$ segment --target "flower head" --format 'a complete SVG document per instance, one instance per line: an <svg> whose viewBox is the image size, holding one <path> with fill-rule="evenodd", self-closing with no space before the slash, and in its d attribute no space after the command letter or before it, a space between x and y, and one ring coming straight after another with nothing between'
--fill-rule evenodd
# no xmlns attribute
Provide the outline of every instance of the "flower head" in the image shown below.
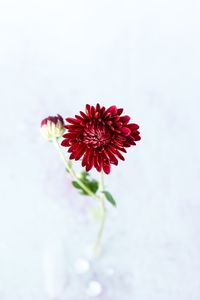
<svg viewBox="0 0 200 300"><path fill-rule="evenodd" d="M49 141L51 141L54 139L61 137L65 131L64 126L64 122L62 117L58 114L56 115L58 116L50 116L41 121L41 133L43 137Z"/></svg>
<svg viewBox="0 0 200 300"><path fill-rule="evenodd" d="M63 135L64 139L61 144L63 147L69 147L68 152L72 154L68 158L78 160L82 158L82 166L85 167L87 172L94 166L99 173L102 169L106 174L110 174L111 164L118 165L118 159L125 160L121 152L126 152L126 148L136 144L136 141L140 140L139 126L134 123L129 123L130 117L126 115L121 116L123 109L112 106L107 109L103 106L101 107L98 103L95 107L88 104L86 106L85 112L80 111L80 115L75 115L75 118L68 118L65 120L69 123L65 127L68 132Z"/></svg>

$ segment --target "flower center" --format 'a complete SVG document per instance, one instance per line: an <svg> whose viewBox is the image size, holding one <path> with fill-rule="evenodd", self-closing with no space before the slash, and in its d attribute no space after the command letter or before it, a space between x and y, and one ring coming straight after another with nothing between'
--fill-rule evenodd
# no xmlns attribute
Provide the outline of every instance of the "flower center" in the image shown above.
<svg viewBox="0 0 200 300"><path fill-rule="evenodd" d="M84 143L93 147L96 148L100 147L101 148L110 143L110 142L112 138L112 131L108 125L104 124L103 123L96 120L88 122L84 128L83 139Z"/></svg>

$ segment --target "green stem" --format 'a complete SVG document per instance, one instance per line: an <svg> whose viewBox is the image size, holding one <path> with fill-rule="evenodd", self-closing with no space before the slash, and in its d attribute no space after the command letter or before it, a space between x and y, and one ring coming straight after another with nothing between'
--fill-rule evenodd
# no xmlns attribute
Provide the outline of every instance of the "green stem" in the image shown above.
<svg viewBox="0 0 200 300"><path fill-rule="evenodd" d="M98 255L101 250L101 242L105 225L106 217L106 209L104 200L104 196L103 191L104 191L104 187L103 170L100 175L100 180L99 184L100 192L100 204L101 214L102 216L100 226L97 237L94 247L94 250Z"/></svg>
<svg viewBox="0 0 200 300"><path fill-rule="evenodd" d="M100 195L98 196L91 191L78 177L67 159L66 159L61 147L58 141L58 139L53 139L53 143L55 147L58 152L61 159L64 163L66 170L68 171L72 178L74 178L86 193L99 202L101 213L101 221L100 226L97 237L94 247L94 250L95 254L99 254L101 250L101 242L105 225L106 215L106 210L103 191L104 191L104 186L103 171L101 172L100 177L99 185Z"/></svg>
<svg viewBox="0 0 200 300"><path fill-rule="evenodd" d="M69 173L78 183L83 189L86 193L96 200L99 201L100 201L100 197L97 196L89 189L88 188L77 176L73 169L70 165L68 161L65 157L65 156L57 139L54 139L53 142L54 145L59 154L59 155L64 163L66 169Z"/></svg>

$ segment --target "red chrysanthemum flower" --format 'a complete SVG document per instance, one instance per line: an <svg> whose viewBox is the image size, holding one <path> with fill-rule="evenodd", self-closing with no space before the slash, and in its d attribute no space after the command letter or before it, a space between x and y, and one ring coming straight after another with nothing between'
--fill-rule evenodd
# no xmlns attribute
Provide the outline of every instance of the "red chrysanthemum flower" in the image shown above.
<svg viewBox="0 0 200 300"><path fill-rule="evenodd" d="M82 166L85 167L87 172L94 166L99 173L102 169L106 174L110 173L111 164L118 165L118 159L125 160L121 152L126 152L125 148L136 144L135 142L140 140L139 126L133 123L129 123L130 117L126 115L121 116L123 109L112 106L107 109L103 106L102 108L98 103L95 108L94 106L86 105L85 113L80 110L80 115L75 115L75 118L67 118L66 120L69 124L63 126L69 131L63 135L64 139L62 142L62 146L69 147L68 152L72 154L68 158L78 160L82 158Z"/></svg>

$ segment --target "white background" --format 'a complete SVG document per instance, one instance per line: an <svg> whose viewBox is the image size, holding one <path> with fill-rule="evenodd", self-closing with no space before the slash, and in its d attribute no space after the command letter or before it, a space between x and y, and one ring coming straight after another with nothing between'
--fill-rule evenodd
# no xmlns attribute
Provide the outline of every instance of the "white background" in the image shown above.
<svg viewBox="0 0 200 300"><path fill-rule="evenodd" d="M153 300L200 300L200 239L199 235L200 197L199 186L200 172L199 111L200 39L200 2L196 0L184 1L176 0L102 1L64 0L6 1L0 0L0 87L1 119L0 134L1 140L0 155L1 159L0 176L0 300L49 300L51 292L45 282L51 279L55 295L63 284L63 279L71 262L68 254L75 252L81 243L86 244L91 240L96 231L81 213L88 199L82 199L71 187L59 158L51 145L42 140L39 133L39 125L42 118L59 113L66 117L78 113L86 103L94 104L98 101L106 106L114 104L125 109L125 114L129 114L134 122L140 124L142 139L134 149L130 149L124 162L113 168L110 176L106 176L106 186L114 195L118 203L116 212L109 206L107 228L104 242L108 257L114 257L114 264L124 272L131 271L133 290L128 296L126 290L118 299ZM53 255L55 261L54 269L45 272L45 258ZM48 279L46 273L52 271L52 278ZM115 242L110 242L109 235L113 235ZM63 252L63 243L68 250Z"/></svg>

